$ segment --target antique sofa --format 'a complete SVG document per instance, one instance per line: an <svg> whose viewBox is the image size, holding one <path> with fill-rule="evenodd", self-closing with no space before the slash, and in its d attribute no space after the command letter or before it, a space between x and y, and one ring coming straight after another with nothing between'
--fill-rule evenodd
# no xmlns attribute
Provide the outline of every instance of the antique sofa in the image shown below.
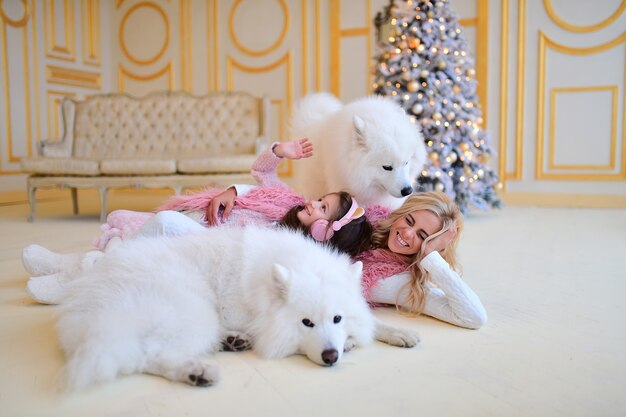
<svg viewBox="0 0 626 417"><path fill-rule="evenodd" d="M34 221L36 206L35 193L38 188L70 188L72 197L74 214L78 213L77 188L95 188L100 191L100 221L105 221L107 213L107 193L110 188L172 188L178 195L185 187L222 186L232 183L251 182L250 168L258 153L268 144L269 114L269 99L242 92L214 92L204 96L195 96L182 92L157 92L142 98L136 98L120 93L96 95L79 102L67 97L62 102L64 135L61 141L42 141L38 149L38 157L22 159L21 166L23 171L28 173L27 188L30 207L29 221Z"/></svg>

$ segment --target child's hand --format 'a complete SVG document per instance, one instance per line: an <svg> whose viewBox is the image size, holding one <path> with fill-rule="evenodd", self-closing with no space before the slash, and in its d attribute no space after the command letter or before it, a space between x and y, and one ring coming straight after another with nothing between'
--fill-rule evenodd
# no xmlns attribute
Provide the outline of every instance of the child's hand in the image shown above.
<svg viewBox="0 0 626 417"><path fill-rule="evenodd" d="M288 142L280 143L274 147L274 154L279 157L282 157L295 160L305 158L310 158L313 154L313 143L307 138L302 138L304 139L295 140Z"/></svg>
<svg viewBox="0 0 626 417"><path fill-rule="evenodd" d="M236 194L236 190L233 186L215 196L209 203L205 215L207 222L210 226L216 226L225 221L228 217L234 205ZM221 207L223 207L223 212L220 219L219 212Z"/></svg>

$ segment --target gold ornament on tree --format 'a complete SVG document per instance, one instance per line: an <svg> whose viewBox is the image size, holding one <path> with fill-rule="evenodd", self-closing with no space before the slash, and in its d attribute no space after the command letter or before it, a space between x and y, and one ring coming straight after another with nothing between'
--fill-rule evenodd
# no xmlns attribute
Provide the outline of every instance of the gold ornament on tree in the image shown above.
<svg viewBox="0 0 626 417"><path fill-rule="evenodd" d="M419 89L419 83L416 81L412 81L407 84L407 89L408 91L413 93L418 91Z"/></svg>

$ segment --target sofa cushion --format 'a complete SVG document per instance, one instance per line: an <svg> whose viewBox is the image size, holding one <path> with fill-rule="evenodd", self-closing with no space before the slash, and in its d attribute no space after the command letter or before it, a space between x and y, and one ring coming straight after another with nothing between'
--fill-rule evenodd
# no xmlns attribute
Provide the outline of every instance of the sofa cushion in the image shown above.
<svg viewBox="0 0 626 417"><path fill-rule="evenodd" d="M63 175L74 175L95 176L100 174L99 165L98 161L83 159L49 157L42 157L38 158L26 158L21 160L21 170L34 174Z"/></svg>
<svg viewBox="0 0 626 417"><path fill-rule="evenodd" d="M177 160L177 169L179 173L191 174L208 173L246 173L250 171L250 168L258 155L233 155L231 156L223 156L196 158L185 158Z"/></svg>
<svg viewBox="0 0 626 417"><path fill-rule="evenodd" d="M112 160L102 160L100 163L100 169L102 174L117 175L157 175L172 174L176 173L176 161L172 159L118 159Z"/></svg>

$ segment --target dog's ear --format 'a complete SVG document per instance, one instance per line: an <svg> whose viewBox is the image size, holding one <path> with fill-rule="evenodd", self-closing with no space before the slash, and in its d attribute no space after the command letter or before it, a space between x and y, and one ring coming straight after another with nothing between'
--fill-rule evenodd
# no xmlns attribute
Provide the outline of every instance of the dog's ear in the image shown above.
<svg viewBox="0 0 626 417"><path fill-rule="evenodd" d="M285 267L277 263L275 263L272 268L272 274L273 282L274 286L273 291L277 298L281 300L287 300L288 294L291 278L291 271Z"/></svg>
<svg viewBox="0 0 626 417"><path fill-rule="evenodd" d="M357 115L353 115L353 123L355 132L355 136L357 144L365 148L367 148L365 133L365 123L363 119Z"/></svg>

